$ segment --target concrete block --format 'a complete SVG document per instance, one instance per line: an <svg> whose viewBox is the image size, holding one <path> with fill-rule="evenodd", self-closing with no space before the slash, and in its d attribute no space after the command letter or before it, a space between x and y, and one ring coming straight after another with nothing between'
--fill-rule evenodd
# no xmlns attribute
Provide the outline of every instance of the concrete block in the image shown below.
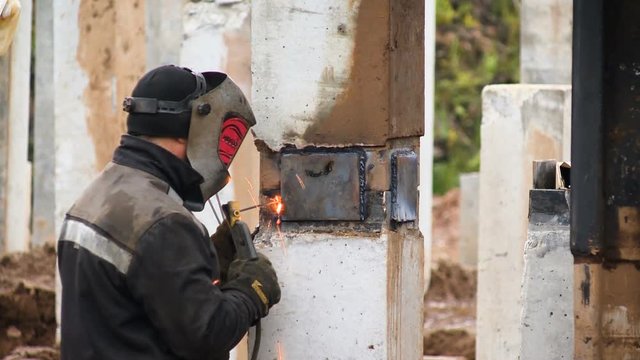
<svg viewBox="0 0 640 360"><path fill-rule="evenodd" d="M460 238L458 251L460 263L467 266L477 267L478 254L478 235L479 199L479 173L468 173L460 175Z"/></svg>
<svg viewBox="0 0 640 360"><path fill-rule="evenodd" d="M276 152L287 145L303 146L341 146L345 144L383 146L388 138L418 136L424 132L423 99L424 88L423 31L424 1L406 0L390 2L362 1L346 1L285 0L274 2L254 2L252 16L254 86L253 90L254 110L263 116L255 129L256 136Z"/></svg>
<svg viewBox="0 0 640 360"><path fill-rule="evenodd" d="M557 359L573 359L574 337L573 284L573 257L570 250L569 192L565 190L531 190L530 218L527 239L524 251L524 274L522 286L522 295L523 307L520 330L522 339L520 354L520 360Z"/></svg>
<svg viewBox="0 0 640 360"><path fill-rule="evenodd" d="M528 192L532 185L532 161L538 159L566 159L568 153L570 137L570 87L558 85L491 85L483 90L483 116L481 130L482 147L481 151L478 264L477 356L478 360L516 359L520 350L521 339L519 329L522 306L520 291L523 268L523 249L527 234Z"/></svg>
<svg viewBox="0 0 640 360"><path fill-rule="evenodd" d="M551 84L571 84L572 68L572 38L573 0L522 0L520 12L521 20L521 43L520 47L521 83Z"/></svg>
<svg viewBox="0 0 640 360"><path fill-rule="evenodd" d="M329 234L318 234L287 232L278 235L261 232L259 240L274 242L273 246L262 249L272 261L278 274L282 289L282 301L272 309L269 316L262 321L263 334L259 359L283 358L288 359L415 359L422 353L422 316L417 315L422 308L422 277L417 276L422 268L422 239L416 232L377 237L355 236L336 236ZM415 327L416 331L406 331Z"/></svg>

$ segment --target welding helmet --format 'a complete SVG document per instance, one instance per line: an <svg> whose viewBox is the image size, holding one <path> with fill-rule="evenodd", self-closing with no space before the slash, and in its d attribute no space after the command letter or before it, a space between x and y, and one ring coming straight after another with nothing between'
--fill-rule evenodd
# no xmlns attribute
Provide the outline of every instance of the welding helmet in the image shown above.
<svg viewBox="0 0 640 360"><path fill-rule="evenodd" d="M200 187L204 199L208 199L224 187L230 179L228 169L250 127L256 124L254 115L246 98L240 89L226 74L217 72L206 72L201 75L206 79L207 92L192 101L192 111L187 146L187 156L192 167L202 175L204 180Z"/></svg>
<svg viewBox="0 0 640 360"><path fill-rule="evenodd" d="M185 68L168 65L150 71L142 77L134 89L131 97L124 98L123 109L129 113L127 121L127 130L129 134L163 137L187 138L187 159L193 169L197 171L204 179L200 186L202 200L197 204L188 204L191 210L202 210L205 201L223 188L229 181L228 169L250 127L255 125L255 118L248 102L240 89L226 74L218 72L197 73Z"/></svg>

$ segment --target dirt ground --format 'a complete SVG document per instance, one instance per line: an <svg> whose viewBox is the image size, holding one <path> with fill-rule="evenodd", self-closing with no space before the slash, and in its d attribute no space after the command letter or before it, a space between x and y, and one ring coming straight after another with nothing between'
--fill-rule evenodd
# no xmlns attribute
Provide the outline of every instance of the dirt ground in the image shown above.
<svg viewBox="0 0 640 360"><path fill-rule="evenodd" d="M466 269L457 264L459 229L459 191L455 189L443 196L434 198L433 217L433 266L429 290L425 296L424 355L463 356L468 360L475 360L475 312L476 274L475 269ZM55 302L54 287L55 253L53 247L46 247L27 254L14 254L0 258L0 359L9 360L57 360L59 356L57 349L50 347L54 344L55 330L54 306Z"/></svg>
<svg viewBox="0 0 640 360"><path fill-rule="evenodd" d="M455 189L440 197L433 197L433 233L432 252L433 264L429 289L425 296L424 355L463 356L468 360L475 360L475 330L477 277L475 269L468 269L458 265L459 211L459 190Z"/></svg>
<svg viewBox="0 0 640 360"><path fill-rule="evenodd" d="M26 254L14 254L0 257L0 358L12 360L24 359L45 360L58 359L57 351L49 347L54 344L55 336L55 279L55 252L53 246L38 249Z"/></svg>

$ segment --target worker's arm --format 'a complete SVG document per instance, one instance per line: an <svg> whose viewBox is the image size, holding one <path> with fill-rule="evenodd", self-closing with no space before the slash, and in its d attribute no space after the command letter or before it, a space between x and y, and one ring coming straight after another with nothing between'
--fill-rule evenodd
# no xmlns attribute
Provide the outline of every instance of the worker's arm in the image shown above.
<svg viewBox="0 0 640 360"><path fill-rule="evenodd" d="M186 359L210 359L225 354L237 344L248 329L260 316L261 309L257 308L255 302L244 292L233 289L223 291L211 282L219 276L210 241L192 220L181 214L173 214L164 218L151 227L140 239L127 278L133 296L142 304L147 315L175 354Z"/></svg>

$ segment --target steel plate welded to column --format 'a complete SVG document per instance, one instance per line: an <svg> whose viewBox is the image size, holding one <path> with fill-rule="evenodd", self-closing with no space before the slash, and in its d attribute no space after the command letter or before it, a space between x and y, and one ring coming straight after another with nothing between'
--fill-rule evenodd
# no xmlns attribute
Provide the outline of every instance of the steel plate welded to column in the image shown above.
<svg viewBox="0 0 640 360"><path fill-rule="evenodd" d="M285 208L282 220L289 221L317 221L332 220L355 221L364 220L364 176L364 170L365 156L363 151L356 151L340 152L332 151L330 152L319 152L287 153L282 155L281 164L281 192Z"/></svg>
<svg viewBox="0 0 640 360"><path fill-rule="evenodd" d="M391 192L392 196L391 217L395 222L404 222L415 221L417 217L418 167L418 160L416 154L412 151L402 150L393 154L391 158Z"/></svg>

